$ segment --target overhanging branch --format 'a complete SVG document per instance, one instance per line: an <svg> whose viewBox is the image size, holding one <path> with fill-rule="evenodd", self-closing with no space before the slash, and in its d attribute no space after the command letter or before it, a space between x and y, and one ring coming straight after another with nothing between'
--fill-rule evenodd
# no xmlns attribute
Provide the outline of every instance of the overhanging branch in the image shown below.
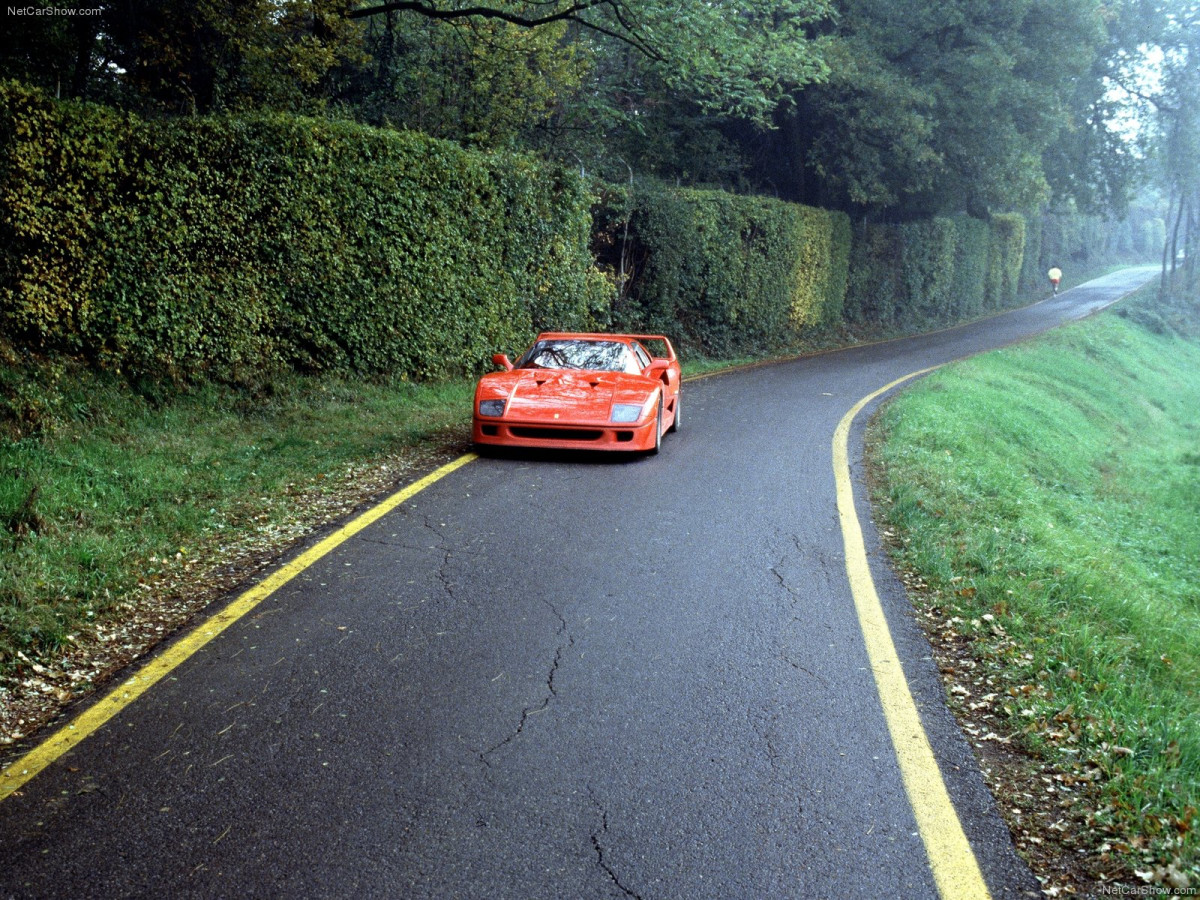
<svg viewBox="0 0 1200 900"><path fill-rule="evenodd" d="M375 5L346 11L347 17L353 19L394 12L410 12L433 20L451 22L475 18L496 20L529 29L559 22L568 21L627 44L652 59L659 61L664 60L664 55L639 35L629 20L619 0L581 0L543 14L525 15L489 6L477 6L448 9L437 6L427 0L389 0ZM622 30L610 28L592 20L585 14L599 8L607 8ZM559 4L546 4L555 7Z"/></svg>

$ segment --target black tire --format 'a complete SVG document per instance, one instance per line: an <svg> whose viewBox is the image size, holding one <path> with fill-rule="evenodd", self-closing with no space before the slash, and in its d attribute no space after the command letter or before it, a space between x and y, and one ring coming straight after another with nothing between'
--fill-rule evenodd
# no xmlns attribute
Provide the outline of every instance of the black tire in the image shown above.
<svg viewBox="0 0 1200 900"><path fill-rule="evenodd" d="M663 433L663 402L660 396L656 418L656 430L655 443L653 447L649 452L649 455L657 455L661 449Z"/></svg>
<svg viewBox="0 0 1200 900"><path fill-rule="evenodd" d="M681 392L676 394L674 406L674 415L673 420L668 432L673 433L678 431L680 427L681 417Z"/></svg>

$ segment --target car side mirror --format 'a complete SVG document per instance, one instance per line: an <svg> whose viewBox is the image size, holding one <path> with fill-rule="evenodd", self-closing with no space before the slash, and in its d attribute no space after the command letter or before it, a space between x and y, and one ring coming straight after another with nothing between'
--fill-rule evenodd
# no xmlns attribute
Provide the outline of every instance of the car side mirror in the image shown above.
<svg viewBox="0 0 1200 900"><path fill-rule="evenodd" d="M648 377L658 379L669 385L670 381L669 373L670 371L670 359L654 359L647 372Z"/></svg>
<svg viewBox="0 0 1200 900"><path fill-rule="evenodd" d="M493 363L506 371L510 371L513 369L513 365L506 354L495 354L492 358Z"/></svg>

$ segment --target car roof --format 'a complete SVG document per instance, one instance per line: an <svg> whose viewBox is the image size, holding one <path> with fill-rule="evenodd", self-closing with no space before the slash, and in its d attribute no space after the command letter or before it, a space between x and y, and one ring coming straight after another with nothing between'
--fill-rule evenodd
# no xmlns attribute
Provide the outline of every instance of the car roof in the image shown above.
<svg viewBox="0 0 1200 900"><path fill-rule="evenodd" d="M633 338L632 335L600 333L549 332L543 332L538 335L537 340L576 340L599 341L620 341L628 343Z"/></svg>

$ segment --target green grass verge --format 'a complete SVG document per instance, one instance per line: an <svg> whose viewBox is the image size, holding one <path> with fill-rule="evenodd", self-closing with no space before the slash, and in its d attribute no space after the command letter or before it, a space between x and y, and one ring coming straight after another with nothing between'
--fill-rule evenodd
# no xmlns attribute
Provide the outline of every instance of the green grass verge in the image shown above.
<svg viewBox="0 0 1200 900"><path fill-rule="evenodd" d="M435 385L352 382L338 379L290 376L253 389L210 384L169 393L157 386L152 393L131 391L125 380L72 364L25 360L0 370L0 478L0 676L56 651L80 625L99 620L198 560L214 564L231 546L258 538L265 547L280 524L303 519L322 491L338 490L355 468L371 461L384 462L400 448L452 433L465 441L464 410L469 410L472 385L466 382Z"/></svg>
<svg viewBox="0 0 1200 900"><path fill-rule="evenodd" d="M1148 301L1135 299L1125 308L1056 331L1041 339L964 361L932 374L887 406L875 423L871 445L882 474L881 505L903 566L927 585L924 597L984 664L971 698L1034 752L1072 774L1066 783L1099 785L1100 802L1087 818L1099 831L1130 836L1114 848L1135 864L1190 869L1194 885L1198 866L1197 811L1200 806L1200 343L1170 331Z"/></svg>

